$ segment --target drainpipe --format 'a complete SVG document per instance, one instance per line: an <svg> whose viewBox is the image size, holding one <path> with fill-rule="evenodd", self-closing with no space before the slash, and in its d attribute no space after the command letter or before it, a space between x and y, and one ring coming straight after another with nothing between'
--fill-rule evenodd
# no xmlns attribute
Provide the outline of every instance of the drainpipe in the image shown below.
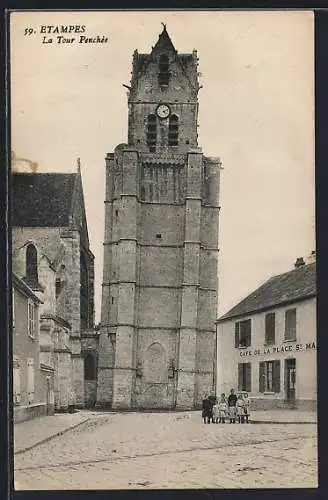
<svg viewBox="0 0 328 500"><path fill-rule="evenodd" d="M47 407L46 410L46 414L49 415L50 413L50 376L46 376L46 388L47 386L46 393L46 403Z"/></svg>

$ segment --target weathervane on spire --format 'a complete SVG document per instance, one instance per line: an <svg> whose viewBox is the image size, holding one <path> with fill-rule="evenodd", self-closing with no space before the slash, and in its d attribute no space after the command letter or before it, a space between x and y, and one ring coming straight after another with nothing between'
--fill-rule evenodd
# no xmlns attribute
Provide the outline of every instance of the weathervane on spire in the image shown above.
<svg viewBox="0 0 328 500"><path fill-rule="evenodd" d="M161 23L163 26L163 31L166 31L166 24L162 22Z"/></svg>

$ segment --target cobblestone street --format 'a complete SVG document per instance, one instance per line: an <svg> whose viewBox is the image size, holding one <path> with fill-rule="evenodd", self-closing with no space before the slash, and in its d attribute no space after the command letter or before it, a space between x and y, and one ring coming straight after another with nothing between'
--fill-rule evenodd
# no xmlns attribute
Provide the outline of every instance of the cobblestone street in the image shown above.
<svg viewBox="0 0 328 500"><path fill-rule="evenodd" d="M317 450L316 435L317 429L315 424L231 424L204 425L198 412L172 413L125 413L121 414L93 412L86 413L89 419L74 429L32 449L15 455L15 479L16 489L107 489L224 488L250 488L263 487L278 488L317 487Z"/></svg>

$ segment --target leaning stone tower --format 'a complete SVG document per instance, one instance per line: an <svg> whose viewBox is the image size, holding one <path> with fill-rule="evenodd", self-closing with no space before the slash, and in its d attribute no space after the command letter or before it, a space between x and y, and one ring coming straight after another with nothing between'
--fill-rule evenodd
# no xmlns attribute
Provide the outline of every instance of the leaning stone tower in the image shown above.
<svg viewBox="0 0 328 500"><path fill-rule="evenodd" d="M215 324L217 308L217 282L220 159L203 156L197 140L198 92L198 53L179 54L174 47L165 26L150 54L134 53L132 75L128 100L128 143L117 146L114 152L106 156L105 238L97 397L97 406L109 406L114 409L163 408L199 408L204 393L214 389L216 368L215 357Z"/></svg>

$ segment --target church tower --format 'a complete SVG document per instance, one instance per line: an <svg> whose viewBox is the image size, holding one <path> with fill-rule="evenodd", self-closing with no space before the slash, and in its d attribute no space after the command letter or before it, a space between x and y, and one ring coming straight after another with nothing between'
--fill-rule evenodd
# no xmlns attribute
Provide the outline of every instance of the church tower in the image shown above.
<svg viewBox="0 0 328 500"><path fill-rule="evenodd" d="M97 405L115 409L162 408L195 408L200 406L204 393L215 389L215 324L217 308L217 280L220 160L204 156L197 142L198 90L198 53L180 54L175 50L165 26L150 54L134 53L131 83L128 87L128 144L121 144L106 157L106 186L104 260L98 372Z"/></svg>

